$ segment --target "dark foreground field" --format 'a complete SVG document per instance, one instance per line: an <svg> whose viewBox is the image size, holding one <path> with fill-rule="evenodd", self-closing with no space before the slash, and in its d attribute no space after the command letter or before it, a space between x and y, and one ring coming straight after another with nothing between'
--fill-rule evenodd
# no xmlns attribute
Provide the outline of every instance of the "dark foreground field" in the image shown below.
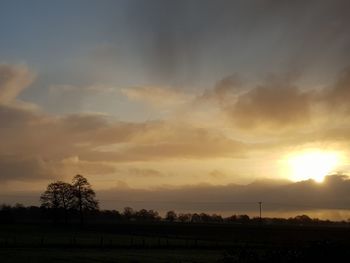
<svg viewBox="0 0 350 263"><path fill-rule="evenodd" d="M90 225L81 230L78 226L60 226L29 224L19 224L0 225L0 262L296 262L325 261L346 262L350 257L350 228L346 227L306 226L277 226L255 225L213 224L141 223L121 223L119 224L106 224Z"/></svg>

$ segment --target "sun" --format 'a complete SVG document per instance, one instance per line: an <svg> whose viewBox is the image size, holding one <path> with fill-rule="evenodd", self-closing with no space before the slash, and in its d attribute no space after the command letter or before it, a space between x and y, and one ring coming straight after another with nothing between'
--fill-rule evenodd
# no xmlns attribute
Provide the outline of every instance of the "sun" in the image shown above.
<svg viewBox="0 0 350 263"><path fill-rule="evenodd" d="M323 182L325 176L331 172L332 172L339 162L340 158L336 152L315 150L311 151L307 151L297 154L292 155L288 159L289 168L291 172L291 176L293 181L300 181L310 179L312 179L319 183Z"/></svg>

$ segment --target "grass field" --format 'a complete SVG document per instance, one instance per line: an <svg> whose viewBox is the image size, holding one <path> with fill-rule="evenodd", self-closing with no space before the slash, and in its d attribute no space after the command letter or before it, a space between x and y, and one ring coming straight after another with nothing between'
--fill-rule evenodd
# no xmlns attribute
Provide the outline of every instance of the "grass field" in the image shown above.
<svg viewBox="0 0 350 263"><path fill-rule="evenodd" d="M218 251L188 250L175 250L171 249L166 250L160 249L151 250L147 249L59 249L55 248L17 249L1 249L0 252L1 262L7 263L28 262L36 263L47 262L77 262L81 263L100 262L136 262L177 262L216 262L221 257L222 253Z"/></svg>
<svg viewBox="0 0 350 263"><path fill-rule="evenodd" d="M76 226L61 226L26 224L20 224L0 225L0 262L120 262L272 262L295 262L306 259L311 260L328 258L333 260L338 257L343 256L349 257L348 247L350 247L350 229L341 227L291 226L271 226L216 224L205 224L122 223L118 224L106 224L90 225L82 229Z"/></svg>

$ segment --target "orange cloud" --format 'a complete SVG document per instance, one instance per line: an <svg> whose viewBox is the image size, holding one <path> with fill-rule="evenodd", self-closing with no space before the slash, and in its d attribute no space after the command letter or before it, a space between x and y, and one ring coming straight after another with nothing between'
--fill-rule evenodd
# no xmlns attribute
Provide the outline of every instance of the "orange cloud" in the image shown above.
<svg viewBox="0 0 350 263"><path fill-rule="evenodd" d="M35 78L35 74L29 70L26 66L22 65L20 66L16 66L5 64L0 64L0 104L8 104L14 101L21 92L32 83Z"/></svg>

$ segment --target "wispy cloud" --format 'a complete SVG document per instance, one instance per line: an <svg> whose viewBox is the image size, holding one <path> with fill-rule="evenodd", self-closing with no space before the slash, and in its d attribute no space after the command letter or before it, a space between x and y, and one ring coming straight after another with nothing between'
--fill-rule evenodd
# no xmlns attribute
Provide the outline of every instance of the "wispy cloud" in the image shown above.
<svg viewBox="0 0 350 263"><path fill-rule="evenodd" d="M0 64L0 104L9 104L14 103L20 93L31 84L34 80L36 76L34 73L29 70L27 66L23 65L16 66L7 64Z"/></svg>
<svg viewBox="0 0 350 263"><path fill-rule="evenodd" d="M194 96L192 95L180 90L168 87L152 86L143 86L139 87L134 87L124 88L120 91L130 99L130 100L143 102L155 107L167 107L169 108L173 106L178 106L187 102Z"/></svg>

